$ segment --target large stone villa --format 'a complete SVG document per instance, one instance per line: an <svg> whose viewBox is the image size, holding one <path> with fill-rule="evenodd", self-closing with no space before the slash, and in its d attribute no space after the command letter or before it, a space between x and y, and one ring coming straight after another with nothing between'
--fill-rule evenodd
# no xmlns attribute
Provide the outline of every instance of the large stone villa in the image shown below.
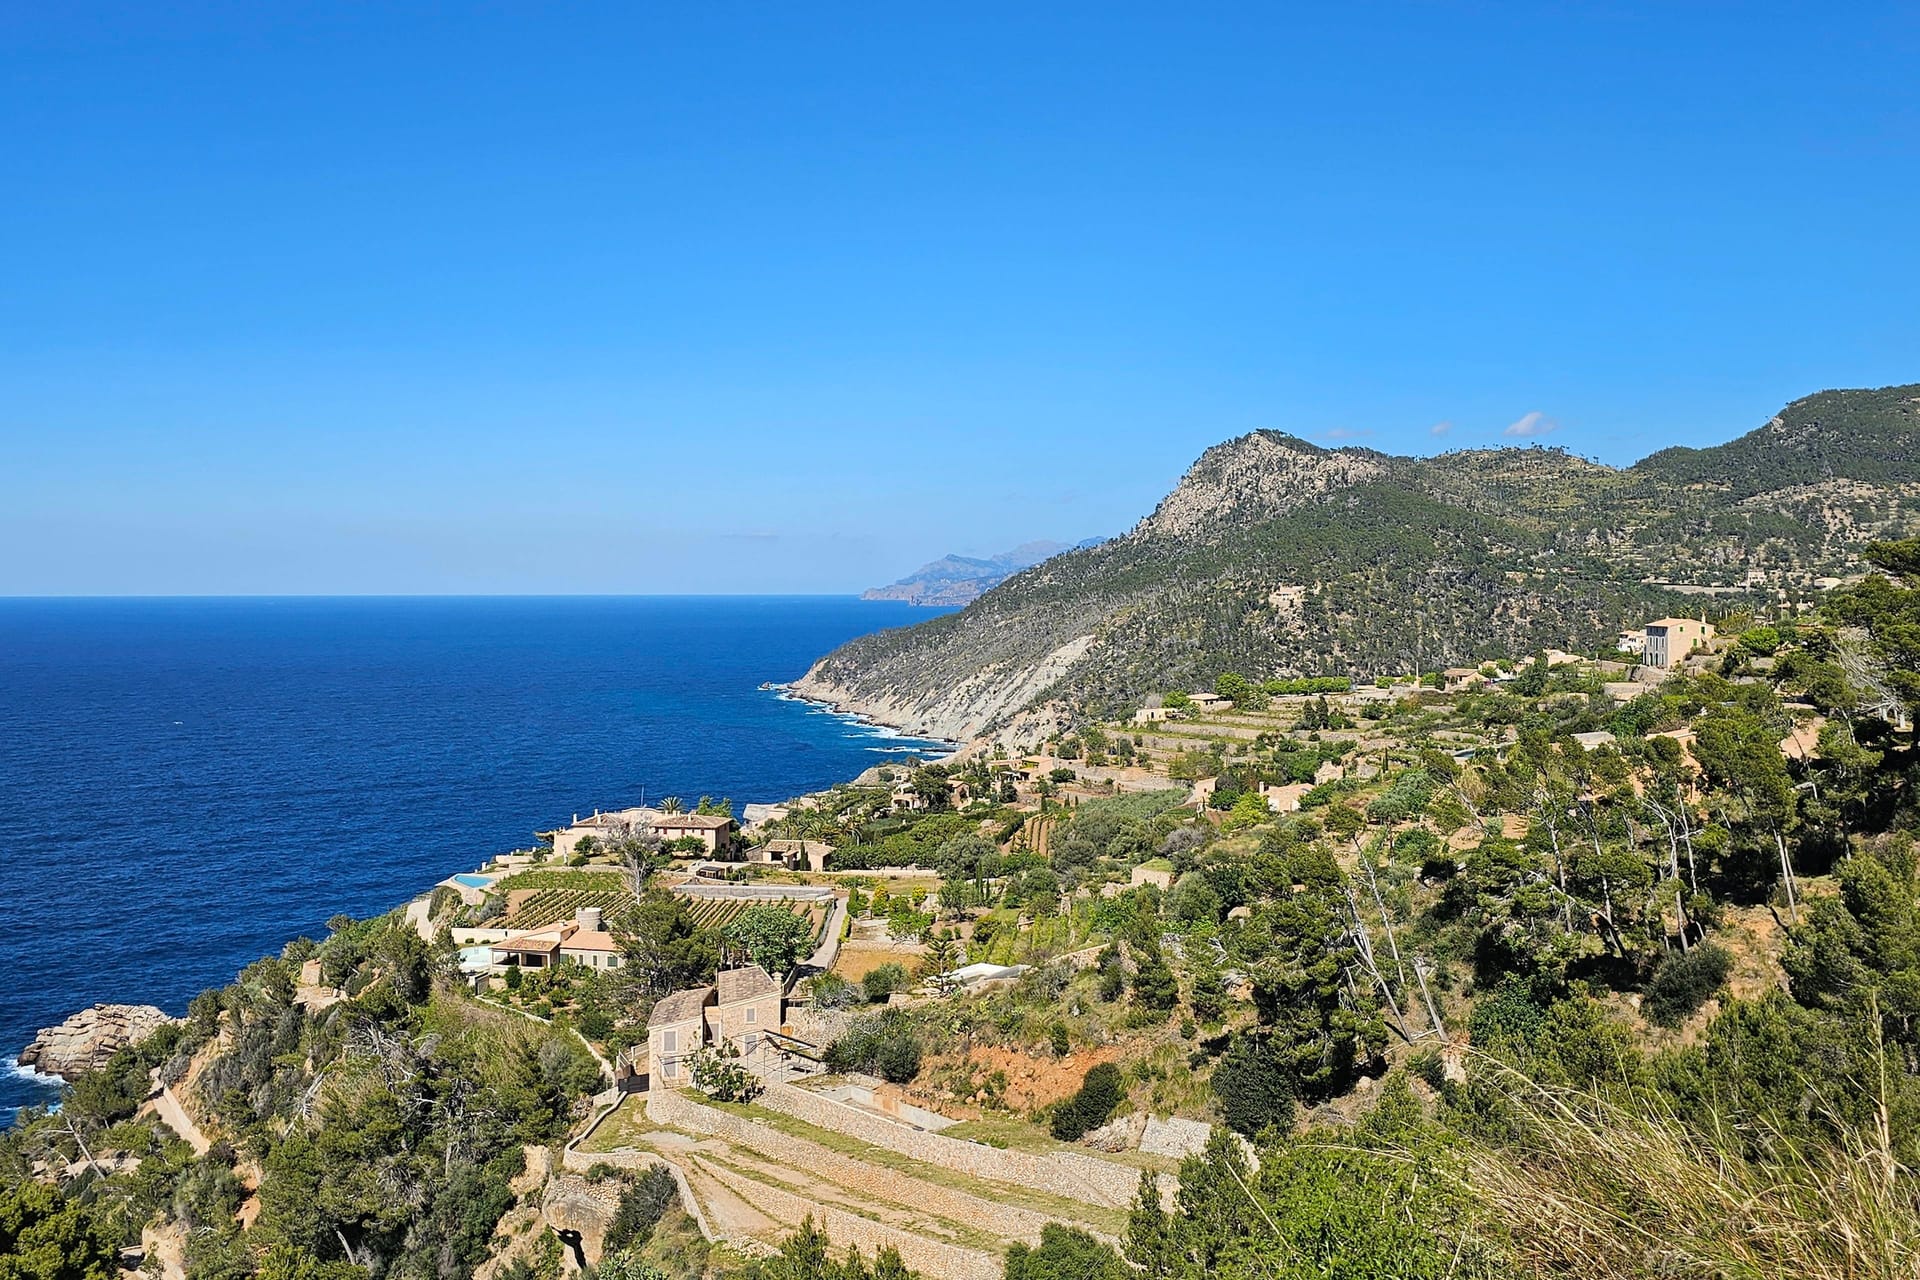
<svg viewBox="0 0 1920 1280"><path fill-rule="evenodd" d="M689 837L701 840L708 853L719 852L731 844L737 827L733 818L718 814L670 813L656 808L642 806L607 812L596 811L584 818L576 813L568 826L536 834L551 845L555 855L562 858L572 857L587 839L602 843L645 832L667 842Z"/></svg>

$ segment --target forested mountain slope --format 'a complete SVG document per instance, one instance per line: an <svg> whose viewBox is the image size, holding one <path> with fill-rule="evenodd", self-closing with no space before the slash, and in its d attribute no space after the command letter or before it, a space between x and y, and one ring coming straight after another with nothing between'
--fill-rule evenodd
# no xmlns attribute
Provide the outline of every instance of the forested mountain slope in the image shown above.
<svg viewBox="0 0 1920 1280"><path fill-rule="evenodd" d="M1920 384L1885 389L1823 392L1795 402L1758 430L1712 449L1668 449L1621 470L1541 447L1456 452L1432 458L1397 457L1359 448L1328 450L1280 432L1260 431L1208 449L1155 511L1123 538L1054 558L1012 577L956 615L856 640L820 660L796 689L914 730L959 738L1006 726L1036 707L1109 714L1173 684L1208 685L1218 673L1364 675L1434 668L1557 646L1595 647L1629 624L1666 612L1698 612L1703 600L1671 587L1805 592L1817 577L1856 571L1858 550L1869 538L1902 536L1920 526Z"/></svg>

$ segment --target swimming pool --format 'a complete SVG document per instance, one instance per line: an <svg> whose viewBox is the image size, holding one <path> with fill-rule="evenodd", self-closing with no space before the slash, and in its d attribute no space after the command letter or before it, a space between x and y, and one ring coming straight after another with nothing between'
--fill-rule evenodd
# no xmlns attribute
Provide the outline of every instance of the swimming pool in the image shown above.
<svg viewBox="0 0 1920 1280"><path fill-rule="evenodd" d="M460 949L459 970L470 973L484 971L490 966L492 947L484 945L464 947Z"/></svg>
<svg viewBox="0 0 1920 1280"><path fill-rule="evenodd" d="M453 876L451 880L460 885L472 888L488 888L494 883L495 877L473 873L461 873Z"/></svg>

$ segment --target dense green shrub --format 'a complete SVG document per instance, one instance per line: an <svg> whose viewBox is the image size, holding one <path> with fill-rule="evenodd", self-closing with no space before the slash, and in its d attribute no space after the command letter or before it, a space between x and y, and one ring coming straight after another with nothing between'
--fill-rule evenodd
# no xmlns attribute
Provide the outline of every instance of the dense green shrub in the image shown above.
<svg viewBox="0 0 1920 1280"><path fill-rule="evenodd" d="M922 1054L922 1045L909 1020L898 1010L883 1010L876 1014L859 1020L827 1049L828 1070L838 1073L857 1072L876 1074L893 1083L906 1083L918 1075Z"/></svg>
<svg viewBox="0 0 1920 1280"><path fill-rule="evenodd" d="M606 1231L603 1249L608 1253L630 1248L639 1249L650 1240L658 1223L677 1195L677 1184L665 1164L652 1164L623 1191L613 1220Z"/></svg>
<svg viewBox="0 0 1920 1280"><path fill-rule="evenodd" d="M1179 990L1176 978L1160 951L1154 948L1141 954L1133 981L1133 995L1136 1002L1146 1009L1162 1013L1172 1009L1178 1000Z"/></svg>
<svg viewBox="0 0 1920 1280"><path fill-rule="evenodd" d="M1642 1009L1651 1021L1664 1026L1676 1026L1697 1010L1726 980L1732 965L1732 954L1716 944L1704 943L1683 954L1671 956L1661 963L1648 987Z"/></svg>
<svg viewBox="0 0 1920 1280"><path fill-rule="evenodd" d="M1479 999L1473 1007L1469 1021L1471 1041L1477 1046L1490 1048L1495 1046L1526 1047L1531 1045L1546 1022L1546 1010L1525 983L1509 982Z"/></svg>
<svg viewBox="0 0 1920 1280"><path fill-rule="evenodd" d="M1243 1033L1236 1036L1210 1080L1215 1093L1221 1098L1224 1121L1234 1130L1250 1137L1271 1125L1285 1131L1292 1125L1296 1106L1294 1083L1284 1064L1264 1036Z"/></svg>
<svg viewBox="0 0 1920 1280"><path fill-rule="evenodd" d="M1079 1090L1056 1106L1051 1122L1052 1135L1064 1141L1075 1141L1107 1121L1124 1096L1119 1069L1111 1063L1101 1063L1089 1068Z"/></svg>
<svg viewBox="0 0 1920 1280"><path fill-rule="evenodd" d="M874 1004L884 1004L893 993L907 989L910 984L909 976L903 966L898 963L890 962L879 966L865 975L861 982L867 1001Z"/></svg>
<svg viewBox="0 0 1920 1280"><path fill-rule="evenodd" d="M1034 1247L1015 1242L1006 1252L1004 1280L1120 1280L1130 1274L1114 1250L1084 1230L1050 1222L1043 1227L1040 1245Z"/></svg>

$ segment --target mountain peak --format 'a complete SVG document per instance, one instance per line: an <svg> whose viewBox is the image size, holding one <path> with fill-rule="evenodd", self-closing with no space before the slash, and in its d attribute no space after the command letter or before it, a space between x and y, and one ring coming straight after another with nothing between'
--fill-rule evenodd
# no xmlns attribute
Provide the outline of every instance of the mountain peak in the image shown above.
<svg viewBox="0 0 1920 1280"><path fill-rule="evenodd" d="M1319 499L1327 493L1380 477L1386 471L1378 456L1361 450L1327 450L1284 432L1265 430L1246 434L1206 450L1173 490L1133 532L1134 537L1195 534L1219 525L1255 522L1278 517Z"/></svg>

